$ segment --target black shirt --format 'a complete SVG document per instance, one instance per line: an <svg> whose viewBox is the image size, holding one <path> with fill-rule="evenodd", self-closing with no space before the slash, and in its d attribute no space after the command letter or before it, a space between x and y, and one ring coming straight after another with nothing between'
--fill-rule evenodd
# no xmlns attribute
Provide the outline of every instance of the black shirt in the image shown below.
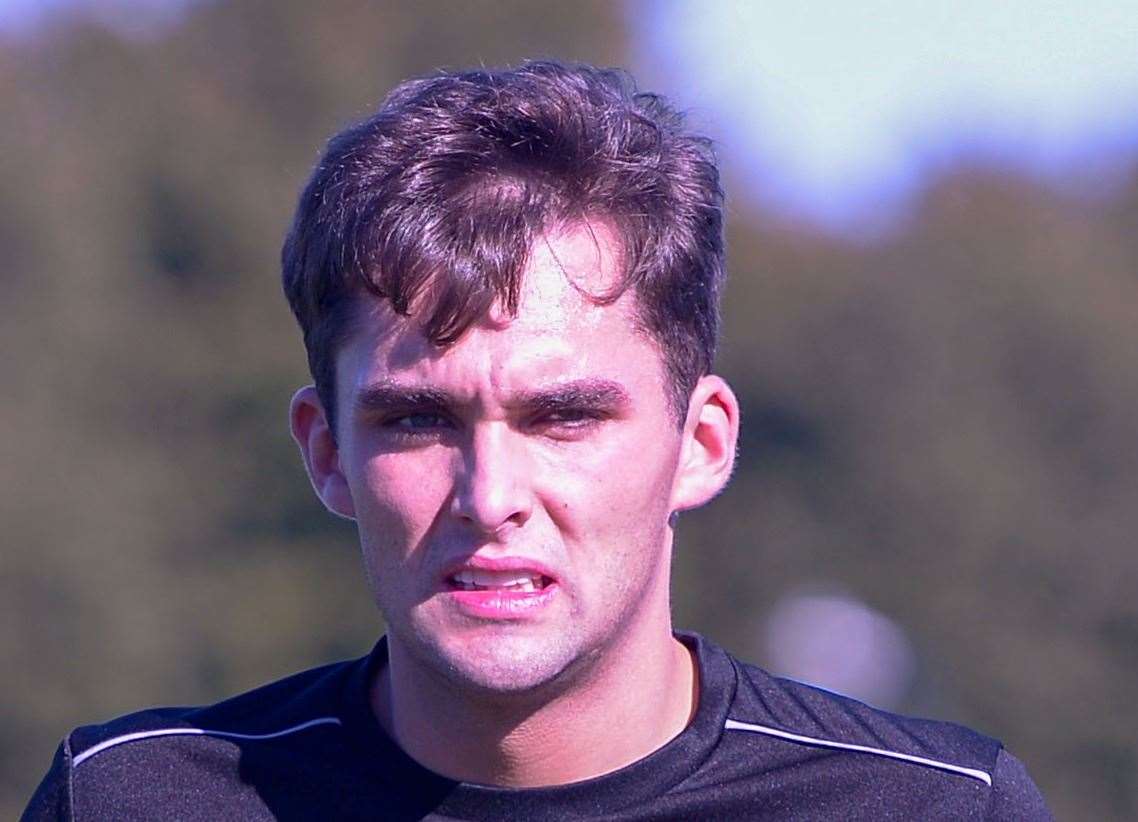
<svg viewBox="0 0 1138 822"><path fill-rule="evenodd" d="M613 773L569 785L531 789L507 789L456 782L425 769L403 752L378 724L368 704L368 684L387 656L384 639L368 657L304 672L209 707L153 709L73 731L61 744L51 768L25 811L24 820L71 819L467 819L476 820L601 818L606 819L1031 820L1052 818L1023 766L997 742L958 725L896 716L809 686L777 678L738 660L700 636L678 635L697 653L701 697L694 719L682 733L654 753Z"/></svg>

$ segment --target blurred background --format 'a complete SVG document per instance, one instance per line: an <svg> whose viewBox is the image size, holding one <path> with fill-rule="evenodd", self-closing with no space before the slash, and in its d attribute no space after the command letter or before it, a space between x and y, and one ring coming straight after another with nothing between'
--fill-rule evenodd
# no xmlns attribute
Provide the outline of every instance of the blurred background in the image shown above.
<svg viewBox="0 0 1138 822"><path fill-rule="evenodd" d="M718 142L728 180L730 276L721 367L743 399L742 462L731 488L709 508L682 518L675 588L677 624L709 634L743 657L890 709L964 722L1001 739L1026 762L1060 819L1128 819L1138 815L1138 169L1138 11L1125 2L759 3L281 0L2 1L0 5L0 325L4 391L0 411L0 588L4 702L0 718L0 816L16 816L69 728L149 705L207 702L322 662L365 653L381 629L357 564L354 533L317 507L286 431L288 397L307 378L302 344L278 287L277 253L298 191L328 136L369 112L399 79L436 69L548 56L631 67L643 87L665 93Z"/></svg>

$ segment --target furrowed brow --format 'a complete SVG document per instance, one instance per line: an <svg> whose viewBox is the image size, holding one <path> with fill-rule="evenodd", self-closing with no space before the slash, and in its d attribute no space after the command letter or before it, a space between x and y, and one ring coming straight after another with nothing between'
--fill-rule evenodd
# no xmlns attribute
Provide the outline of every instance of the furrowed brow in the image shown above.
<svg viewBox="0 0 1138 822"><path fill-rule="evenodd" d="M453 407L455 401L454 397L446 392L430 388L398 385L394 383L378 383L363 388L355 398L354 405L359 412L372 413L411 408Z"/></svg>
<svg viewBox="0 0 1138 822"><path fill-rule="evenodd" d="M607 380L586 379L564 383L539 390L522 392L511 404L537 411L570 408L619 408L631 404L631 396L619 383Z"/></svg>

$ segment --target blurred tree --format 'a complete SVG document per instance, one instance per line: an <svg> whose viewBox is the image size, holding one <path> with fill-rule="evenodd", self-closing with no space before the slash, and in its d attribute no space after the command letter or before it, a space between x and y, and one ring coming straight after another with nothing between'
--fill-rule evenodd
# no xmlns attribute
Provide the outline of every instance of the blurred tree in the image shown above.
<svg viewBox="0 0 1138 822"><path fill-rule="evenodd" d="M500 64L544 55L614 64L625 62L622 9L607 3L447 2L398 3L239 0L192 5L181 24L148 37L126 37L84 18L63 18L34 37L0 46L0 96L11 128L0 130L0 245L4 252L0 330L8 389L0 418L6 430L0 511L7 535L0 594L13 616L0 627L0 648L12 662L10 709L0 722L0 815L14 818L67 727L155 702L208 701L315 662L364 652L379 633L378 617L364 589L350 529L324 514L312 497L287 435L286 408L290 392L305 380L303 348L278 286L277 253L299 189L327 136L375 107L387 89L405 77L448 65Z"/></svg>
<svg viewBox="0 0 1138 822"><path fill-rule="evenodd" d="M1138 808L1138 710L1132 697L1138 682L1138 557L1130 546L1138 521L1138 257L1124 218L1103 219L1098 207L992 168L960 168L931 184L896 238L867 247L761 228L763 220L739 212L731 233L733 276L723 368L740 388L744 407L743 466L718 508L691 514L685 525L679 580L699 583L677 588L685 613L747 654L759 654L759 615L787 587L841 583L913 630L931 666L907 710L962 720L1004 738L1029 762L1060 816L1130 819Z"/></svg>

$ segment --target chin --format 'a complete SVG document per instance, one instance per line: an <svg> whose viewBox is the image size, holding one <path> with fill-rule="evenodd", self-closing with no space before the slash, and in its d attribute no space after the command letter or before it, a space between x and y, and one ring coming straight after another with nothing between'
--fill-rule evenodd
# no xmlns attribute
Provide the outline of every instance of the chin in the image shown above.
<svg viewBox="0 0 1138 822"><path fill-rule="evenodd" d="M480 692L486 695L518 695L544 691L568 680L574 659L570 649L559 643L554 645L547 640L539 641L535 638L504 637L481 639L458 638L450 645L436 646L432 654L435 667L447 677L457 689Z"/></svg>

